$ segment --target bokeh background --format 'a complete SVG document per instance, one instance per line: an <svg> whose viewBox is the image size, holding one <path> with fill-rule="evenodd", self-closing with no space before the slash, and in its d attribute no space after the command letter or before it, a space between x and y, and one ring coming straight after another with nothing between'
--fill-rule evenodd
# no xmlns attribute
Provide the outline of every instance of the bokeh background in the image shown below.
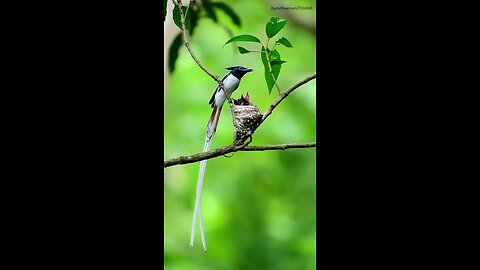
<svg viewBox="0 0 480 270"><path fill-rule="evenodd" d="M204 255L198 227L193 249L189 244L199 163L175 166L164 169L164 268L171 270L220 269L315 269L316 262L316 166L316 155L315 148L278 151L250 152L237 152L230 158L221 157L209 160L207 164L202 197L203 211L208 252ZM263 73L263 67L258 53L238 54L235 44L251 50L259 50L259 43L241 43L222 46L232 35L249 34L255 35L265 42L265 24L274 16L290 20L274 39L285 37L292 43L293 48L277 46L283 60L288 61L282 67L278 83L283 90L306 77L315 73L316 43L315 29L316 1L238 1L223 1L232 7L241 19L241 27L236 26L224 12L217 12L219 24L208 18L201 18L190 43L199 58L208 69L219 76L226 74L225 67L237 65L253 68L254 72L247 74L232 97L236 98L248 92L254 104L264 113L279 95L274 88L269 95ZM216 86L215 82L198 67L182 45L173 74L165 70L164 139L164 159L202 152L206 128L211 112L208 102ZM312 80L288 96L254 134L252 145L312 142L316 140L316 80ZM212 144L212 149L230 144L233 140L233 127L230 110L227 103L223 109L218 128ZM166 60L168 57L168 49L173 39L180 31L172 21L173 4L169 0L164 35ZM271 10L277 6L291 7L300 6L313 8L294 10Z"/></svg>

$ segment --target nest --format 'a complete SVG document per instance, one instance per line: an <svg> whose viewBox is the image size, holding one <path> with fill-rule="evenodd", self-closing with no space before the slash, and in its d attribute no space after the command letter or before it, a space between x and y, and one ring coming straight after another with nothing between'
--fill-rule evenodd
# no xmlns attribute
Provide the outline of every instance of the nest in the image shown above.
<svg viewBox="0 0 480 270"><path fill-rule="evenodd" d="M234 142L240 142L242 143L252 135L256 129L261 123L262 115L258 107L251 105L238 105L233 107L234 123Z"/></svg>

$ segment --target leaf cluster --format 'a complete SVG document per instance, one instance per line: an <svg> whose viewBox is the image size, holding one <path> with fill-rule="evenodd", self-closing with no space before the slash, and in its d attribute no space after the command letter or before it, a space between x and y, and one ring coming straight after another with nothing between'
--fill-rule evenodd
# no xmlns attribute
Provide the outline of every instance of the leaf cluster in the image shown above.
<svg viewBox="0 0 480 270"><path fill-rule="evenodd" d="M264 74L268 92L271 93L272 89L278 79L282 64L286 63L286 61L282 59L280 53L275 47L278 45L282 45L288 48L292 48L293 47L289 40L284 37L282 37L275 42L272 48L269 48L269 43L270 39L277 35L285 26L287 23L287 19L281 19L277 17L272 17L265 27L265 32L267 39L267 41L265 45L261 42L259 38L253 35L245 34L236 36L228 40L225 44L226 45L233 42L250 42L259 43L262 45L260 50L258 51L249 50L238 45L238 50L240 54L245 54L253 52L260 52L260 56L264 69Z"/></svg>

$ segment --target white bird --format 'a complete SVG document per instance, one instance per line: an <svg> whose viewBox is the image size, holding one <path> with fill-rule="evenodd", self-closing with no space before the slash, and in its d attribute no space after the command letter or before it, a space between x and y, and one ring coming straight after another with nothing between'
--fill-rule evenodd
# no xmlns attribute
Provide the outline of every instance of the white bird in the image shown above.
<svg viewBox="0 0 480 270"><path fill-rule="evenodd" d="M222 107L226 99L225 93L221 87L218 85L209 102L213 109L212 113L207 126L206 137L203 152L207 152L210 148L212 138L215 133L218 123ZM195 235L195 225L198 214L199 217L202 242L205 254L207 250L204 232L204 226L201 205L201 195L205 171L207 160L202 160L200 164L200 169L197 182L196 195L191 235L190 246L193 246ZM247 68L240 66L226 68L231 71L223 77L222 82L227 93L230 95L238 88L241 78L247 73L253 71L253 69Z"/></svg>

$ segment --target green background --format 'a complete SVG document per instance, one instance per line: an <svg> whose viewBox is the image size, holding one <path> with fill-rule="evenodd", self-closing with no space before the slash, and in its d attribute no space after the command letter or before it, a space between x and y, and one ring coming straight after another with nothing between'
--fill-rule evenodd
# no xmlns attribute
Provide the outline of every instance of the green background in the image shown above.
<svg viewBox="0 0 480 270"><path fill-rule="evenodd" d="M316 215L315 211L316 191L316 155L315 148L278 151L250 152L237 152L230 158L220 157L208 160L202 195L203 212L208 253L203 252L198 223L194 248L189 246L196 185L200 162L164 168L164 268L184 270L195 269L316 269ZM199 68L182 45L175 71L171 75L165 94L164 159L202 152L206 128L211 112L208 102L216 86L215 82ZM235 45L241 46L251 50L259 50L259 43L240 43L221 46L231 37L222 26L207 18L202 18L190 41L192 47L198 57L209 70L222 77L226 72L225 67L240 65L255 69L243 78L240 86L231 97L236 98L248 92L254 104L264 113L279 95L274 88L269 96L263 73L263 67L258 53L239 55ZM315 142L316 138L316 80L312 80L288 96L254 134L252 145ZM283 91L295 83L316 72L315 34L289 22L273 40L285 37L292 43L293 48L277 46L283 60L288 61L282 67L278 82ZM233 8L242 20L242 28L237 27L222 11L216 12L220 22L232 31L233 35L250 34L257 36L265 43L265 25L272 16L283 17L270 7L281 5L264 1L223 1ZM211 150L233 143L233 125L229 106L225 103ZM315 1L289 1L281 6L310 6L314 9L293 11L295 15L310 19L315 18Z"/></svg>

